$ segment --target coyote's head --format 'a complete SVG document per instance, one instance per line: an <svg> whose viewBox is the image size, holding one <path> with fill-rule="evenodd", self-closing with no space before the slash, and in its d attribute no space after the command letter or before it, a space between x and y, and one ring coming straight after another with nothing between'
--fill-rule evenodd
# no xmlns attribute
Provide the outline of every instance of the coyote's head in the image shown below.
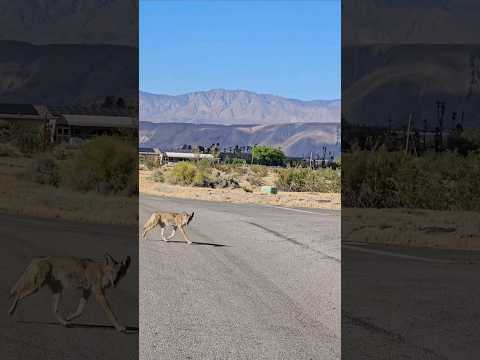
<svg viewBox="0 0 480 360"><path fill-rule="evenodd" d="M182 223L186 225L188 225L190 223L194 216L194 212L193 212L190 214L186 212L185 212L183 213L182 214Z"/></svg>
<svg viewBox="0 0 480 360"><path fill-rule="evenodd" d="M130 256L127 256L124 261L119 262L115 260L112 256L108 254L105 254L104 273L104 277L103 281L105 285L110 285L115 288L121 278L125 276L131 262Z"/></svg>

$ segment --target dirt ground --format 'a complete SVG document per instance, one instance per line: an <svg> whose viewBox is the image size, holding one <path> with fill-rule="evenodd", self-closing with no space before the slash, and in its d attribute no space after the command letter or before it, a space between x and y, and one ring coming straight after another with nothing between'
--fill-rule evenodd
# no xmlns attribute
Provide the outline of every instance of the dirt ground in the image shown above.
<svg viewBox="0 0 480 360"><path fill-rule="evenodd" d="M410 247L467 250L480 250L480 213L461 211L441 211L406 209L342 209L342 241L348 242L406 246Z"/></svg>
<svg viewBox="0 0 480 360"><path fill-rule="evenodd" d="M165 197L183 198L235 203L252 203L300 208L334 209L340 210L340 193L308 193L280 192L274 195L268 195L260 193L259 189L253 189L252 192L248 192L241 188L235 189L215 189L172 185L156 182L151 179L152 171L148 170L139 170L139 185L141 193Z"/></svg>
<svg viewBox="0 0 480 360"><path fill-rule="evenodd" d="M138 218L138 198L123 196L111 196L90 192L77 192L64 188L38 184L24 178L25 171L34 158L22 157L0 157L0 212L9 214L33 216L43 218L56 218L82 222L112 224L137 224Z"/></svg>

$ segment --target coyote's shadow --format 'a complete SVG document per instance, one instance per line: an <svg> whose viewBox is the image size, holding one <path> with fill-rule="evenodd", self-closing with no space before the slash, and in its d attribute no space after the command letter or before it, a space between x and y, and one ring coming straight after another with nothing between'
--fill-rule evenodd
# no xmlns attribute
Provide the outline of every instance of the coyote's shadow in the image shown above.
<svg viewBox="0 0 480 360"><path fill-rule="evenodd" d="M32 321L18 320L15 322L19 323L30 324L49 325L58 326L67 328L76 328L95 329L99 329L112 330L116 331L114 326L109 325L97 324L89 324L71 323L66 326L64 326L57 322L39 321ZM138 327L127 326L125 332L127 334L134 334L140 332Z"/></svg>
<svg viewBox="0 0 480 360"><path fill-rule="evenodd" d="M192 241L191 245L200 245L204 246L221 247L228 247L228 245L215 243L202 242L198 242ZM176 243L188 245L185 241L177 240L168 240L170 241L166 242L167 244L172 243ZM162 240L151 240L149 241L161 242L165 242Z"/></svg>

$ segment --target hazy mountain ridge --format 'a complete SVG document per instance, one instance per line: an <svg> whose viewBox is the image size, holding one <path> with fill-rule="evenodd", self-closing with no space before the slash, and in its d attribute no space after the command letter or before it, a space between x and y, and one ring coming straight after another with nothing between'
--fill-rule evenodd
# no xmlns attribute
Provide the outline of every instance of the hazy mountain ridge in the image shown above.
<svg viewBox="0 0 480 360"><path fill-rule="evenodd" d="M243 90L233 90L215 89L215 90L195 92L177 96L159 95L144 92L140 92L139 100L140 104L140 120L159 123L170 122L187 122L201 124L273 124L303 122L340 122L340 100L324 101L320 100L304 101L266 94L260 94Z"/></svg>
<svg viewBox="0 0 480 360"><path fill-rule="evenodd" d="M445 126L451 127L452 112L457 112L457 120L461 120L461 112L465 114L464 127L479 127L480 121L480 45L449 45L405 44L403 45L372 45L344 48L342 58L343 112L347 120L353 123L361 123L373 125L387 125L389 116L393 126L406 126L410 112L416 116L416 127L423 127L423 120L427 118L429 127L437 126L436 115L436 101L446 101Z"/></svg>
<svg viewBox="0 0 480 360"><path fill-rule="evenodd" d="M0 41L0 102L14 102L56 105L78 103L86 104L109 95L121 96L136 99L138 86L138 65L137 49L133 47L114 45L71 45L66 44L44 45L33 45L28 43L15 41ZM54 86L56 91L51 91Z"/></svg>
<svg viewBox="0 0 480 360"><path fill-rule="evenodd" d="M36 44L100 44L114 44L138 47L138 17L131 14L138 13L138 1L134 0L71 0L51 1L24 0L20 1L2 1L2 10L0 14L0 20L2 24L2 31L0 35L0 40L12 40L23 41Z"/></svg>
<svg viewBox="0 0 480 360"><path fill-rule="evenodd" d="M360 1L349 1L342 4L342 46L377 44L454 44L477 43L480 36L480 29L477 25L480 6L479 1L465 0L364 0Z"/></svg>
<svg viewBox="0 0 480 360"><path fill-rule="evenodd" d="M302 156L306 154L322 152L322 146L326 145L329 151L333 151L338 155L341 147L337 142L337 133L340 123L305 123L254 125L229 125L207 124L177 123L155 123L140 121L139 139L141 146L157 147L164 149L174 149L180 147L184 144L190 144L207 145L219 142L222 148L234 147L235 145L244 146L255 144L277 146L281 147L289 156Z"/></svg>

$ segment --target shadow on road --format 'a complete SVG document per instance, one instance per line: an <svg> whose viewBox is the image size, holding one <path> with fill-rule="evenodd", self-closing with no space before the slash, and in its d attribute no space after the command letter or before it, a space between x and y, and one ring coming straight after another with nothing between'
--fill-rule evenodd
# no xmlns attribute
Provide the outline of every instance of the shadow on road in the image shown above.
<svg viewBox="0 0 480 360"><path fill-rule="evenodd" d="M222 244L213 243L203 242L195 242L193 241L191 245L202 245L216 247L228 247L228 245ZM169 240L169 241L165 243L169 244L172 243L176 243L188 245L185 241L175 240ZM165 242L162 240L150 240L148 241L159 242Z"/></svg>
<svg viewBox="0 0 480 360"><path fill-rule="evenodd" d="M115 330L114 326L109 325L97 324L87 324L71 323L66 326L64 326L57 322L34 321L32 321L18 320L17 323L31 324L50 325L58 326L63 327L70 328L74 328L97 329L108 329ZM135 327L127 326L126 329L126 333L129 334L139 333L139 328Z"/></svg>

